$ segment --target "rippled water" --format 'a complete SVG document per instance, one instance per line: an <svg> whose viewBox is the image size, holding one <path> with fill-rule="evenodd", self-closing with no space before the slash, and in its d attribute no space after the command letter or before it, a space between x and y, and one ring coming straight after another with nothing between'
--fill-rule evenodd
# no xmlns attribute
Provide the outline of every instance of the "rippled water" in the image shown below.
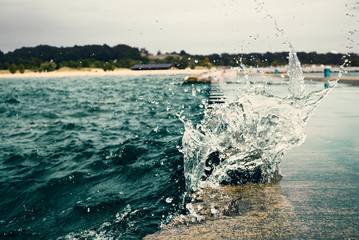
<svg viewBox="0 0 359 240"><path fill-rule="evenodd" d="M133 77L110 76L104 77L42 78L30 79L0 79L0 86L0 193L0 239L140 239L146 235L157 231L175 216L183 213L185 192L184 164L182 140L185 129L181 116L194 125L199 124L203 118L210 88L208 84L183 85L183 76L155 76ZM340 83L317 108L304 130L309 135L301 147L292 149L283 157L281 167L283 178L279 195L283 194L286 202L294 209L294 236L309 238L329 238L358 237L358 164L358 154L359 144L357 140L359 115L356 105L359 96L358 89ZM281 79L266 78L268 84L266 89L268 93L285 97L289 84ZM308 92L323 89L323 83L310 82L305 85ZM228 92L246 88L242 83L222 85ZM263 202L251 197L253 208L262 208ZM272 203L268 201L265 205L269 210Z"/></svg>
<svg viewBox="0 0 359 240"><path fill-rule="evenodd" d="M122 77L101 77L42 78L30 79L1 79L0 84L0 224L0 239L47 239L88 237L137 239L147 234L158 230L172 215L181 211L184 189L183 162L182 154L178 151L184 127L177 115L181 112L194 121L201 119L202 110L201 101L207 98L208 85L183 85L183 76L164 76Z"/></svg>

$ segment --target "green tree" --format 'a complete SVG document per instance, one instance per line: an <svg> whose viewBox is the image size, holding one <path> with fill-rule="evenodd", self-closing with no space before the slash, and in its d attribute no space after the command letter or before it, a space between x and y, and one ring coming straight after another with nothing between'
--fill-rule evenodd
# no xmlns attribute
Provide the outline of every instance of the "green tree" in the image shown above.
<svg viewBox="0 0 359 240"><path fill-rule="evenodd" d="M183 57L178 61L177 66L179 69L186 69L189 65L189 63L187 59Z"/></svg>
<svg viewBox="0 0 359 240"><path fill-rule="evenodd" d="M9 67L9 70L11 74L12 74L16 73L17 69L16 65L15 64L11 64Z"/></svg>
<svg viewBox="0 0 359 240"><path fill-rule="evenodd" d="M88 68L89 66L90 68L91 63L89 59L86 59L82 60L82 67Z"/></svg>
<svg viewBox="0 0 359 240"><path fill-rule="evenodd" d="M181 56L187 55L187 53L183 50L181 50L180 53Z"/></svg>
<svg viewBox="0 0 359 240"><path fill-rule="evenodd" d="M204 60L203 60L201 65L208 68L209 70L212 66L212 64L210 62L208 57L205 57Z"/></svg>
<svg viewBox="0 0 359 240"><path fill-rule="evenodd" d="M106 71L114 71L115 67L114 66L111 62L106 62L103 66L103 70Z"/></svg>
<svg viewBox="0 0 359 240"><path fill-rule="evenodd" d="M20 64L19 66L19 70L22 75L25 71L25 68L23 64Z"/></svg>
<svg viewBox="0 0 359 240"><path fill-rule="evenodd" d="M97 61L93 61L90 65L91 68L103 68L103 67L105 63L103 61L95 60Z"/></svg>
<svg viewBox="0 0 359 240"><path fill-rule="evenodd" d="M48 61L41 63L39 70L41 72L43 71L48 72L56 70L57 65L56 63L51 61L52 62L46 62Z"/></svg>
<svg viewBox="0 0 359 240"><path fill-rule="evenodd" d="M274 67L277 67L281 64L276 60L274 60L271 65Z"/></svg>
<svg viewBox="0 0 359 240"><path fill-rule="evenodd" d="M82 63L81 61L77 61L69 60L71 61L62 62L61 65L67 67L71 68L75 68L79 69L82 68Z"/></svg>

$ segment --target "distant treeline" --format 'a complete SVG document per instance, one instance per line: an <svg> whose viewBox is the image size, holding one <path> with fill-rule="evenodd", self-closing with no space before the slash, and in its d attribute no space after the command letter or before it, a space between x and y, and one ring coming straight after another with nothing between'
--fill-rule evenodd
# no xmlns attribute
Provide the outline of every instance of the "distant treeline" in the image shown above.
<svg viewBox="0 0 359 240"><path fill-rule="evenodd" d="M79 68L102 68L105 70L113 70L116 68L129 68L136 64L161 63L172 63L178 68L183 69L189 67L203 66L207 67L216 66L237 66L240 64L262 67L269 66L279 66L288 64L288 52L270 53L230 54L224 53L220 54L202 55L192 55L182 51L179 53L162 54L158 53L157 56L150 55L146 49L141 49L135 48L125 45L119 45L112 47L105 45L92 45L68 47L56 47L44 45L33 47L25 47L5 54L0 51L0 69L9 69L11 73L18 70L22 73L26 68L35 71L52 71L62 67ZM314 52L298 52L297 55L302 64L340 65L344 62L343 54L328 53L322 54ZM359 66L359 58L358 54L352 54L348 57L351 66Z"/></svg>
<svg viewBox="0 0 359 240"><path fill-rule="evenodd" d="M96 68L104 68L108 67L111 71L113 67L126 67L146 61L147 59L141 56L140 52L137 48L133 48L126 45L119 45L112 47L105 45L92 45L68 47L56 47L44 45L33 47L25 47L5 54L0 51L0 69L10 69L11 65L14 65L18 67L22 66L26 69L30 69L36 71L51 71L62 67L79 68L89 67Z"/></svg>

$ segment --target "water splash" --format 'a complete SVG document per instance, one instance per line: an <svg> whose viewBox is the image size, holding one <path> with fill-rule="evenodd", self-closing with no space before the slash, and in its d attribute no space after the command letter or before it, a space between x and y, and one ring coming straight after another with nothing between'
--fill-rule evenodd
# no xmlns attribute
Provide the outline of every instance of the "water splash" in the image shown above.
<svg viewBox="0 0 359 240"><path fill-rule="evenodd" d="M298 98L303 97L305 89L303 72L299 61L295 51L293 47L291 45L291 50L289 54L289 64L287 73L289 77L289 91L290 93L292 98Z"/></svg>
<svg viewBox="0 0 359 240"><path fill-rule="evenodd" d="M339 78L331 83L328 88L309 93L305 92L304 78L300 64L294 49L290 45L289 63L287 72L289 77L288 90L288 95L284 97L275 96L268 93L265 89L265 83L254 84L247 91L238 94L234 100L221 104L213 105L205 111L204 117L200 124L194 126L191 121L183 121L185 125L185 130L182 141L182 147L181 151L184 155L184 166L187 190L194 191L206 187L213 187L223 184L238 185L248 183L263 183L270 182L280 177L279 165L286 150L300 145L305 139L304 127L314 109L336 84Z"/></svg>
<svg viewBox="0 0 359 240"><path fill-rule="evenodd" d="M181 151L184 155L184 170L187 190L192 191L207 187L214 187L223 184L238 185L248 183L267 183L281 177L279 165L286 151L303 143L305 139L304 128L312 112L320 102L338 83L348 64L348 60L345 56L337 79L329 83L327 88L317 91L306 93L303 72L294 47L286 36L274 17L267 11L262 2L254 0L258 7L258 12L264 12L267 18L271 20L278 34L283 40L285 45L289 45L289 52L287 73L289 77L288 88L288 93L286 97L275 96L268 93L265 89L265 83L259 83L251 86L247 83L245 90L238 91L238 95L232 100L206 109L203 119L200 124L194 126L191 121L186 121L182 118L185 125L185 130L182 141L182 147ZM248 83L248 74L245 79Z"/></svg>

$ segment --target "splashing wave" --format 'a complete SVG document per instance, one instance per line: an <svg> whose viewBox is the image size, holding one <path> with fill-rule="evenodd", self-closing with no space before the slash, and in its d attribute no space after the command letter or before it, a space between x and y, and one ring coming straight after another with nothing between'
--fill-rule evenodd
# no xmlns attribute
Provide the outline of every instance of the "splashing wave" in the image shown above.
<svg viewBox="0 0 359 240"><path fill-rule="evenodd" d="M270 182L280 177L279 165L286 150L300 145L305 139L304 128L309 117L314 109L336 84L339 79L330 83L329 87L318 91L307 93L305 91L304 78L300 64L295 51L291 48L287 73L289 77L288 90L288 96L282 97L272 95L267 92L263 83L253 85L244 92L237 95L232 101L228 101L223 104L212 105L206 109L204 117L200 124L194 126L191 121L183 121L185 125L185 132L183 136L181 151L184 155L184 165L187 190L195 191L203 187L213 187L222 184L238 185L248 183L263 183Z"/></svg>

